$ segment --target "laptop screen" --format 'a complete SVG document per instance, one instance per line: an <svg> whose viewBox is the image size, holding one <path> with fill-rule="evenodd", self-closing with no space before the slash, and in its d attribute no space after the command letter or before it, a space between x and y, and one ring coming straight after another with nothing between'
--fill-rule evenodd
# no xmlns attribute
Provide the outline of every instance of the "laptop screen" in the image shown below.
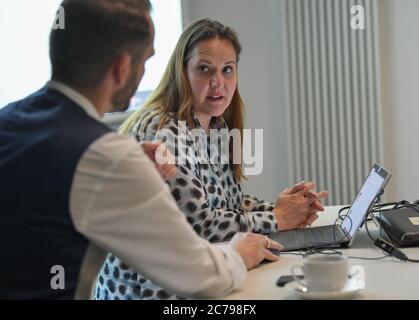
<svg viewBox="0 0 419 320"><path fill-rule="evenodd" d="M366 179L362 187L342 222L341 227L349 237L349 239L352 239L362 223L372 202L374 201L376 197L384 188L390 177L390 174L383 168L377 164L375 164Z"/></svg>

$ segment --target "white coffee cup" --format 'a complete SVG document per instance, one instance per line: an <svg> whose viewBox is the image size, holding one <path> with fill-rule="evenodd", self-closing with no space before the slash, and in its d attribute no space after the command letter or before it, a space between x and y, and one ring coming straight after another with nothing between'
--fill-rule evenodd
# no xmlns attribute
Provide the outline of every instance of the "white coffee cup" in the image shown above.
<svg viewBox="0 0 419 320"><path fill-rule="evenodd" d="M294 265L291 270L293 278L296 281L306 289L312 291L324 292L341 291L348 282L350 274L349 273L349 265L347 256L343 255L315 255L304 258L303 265ZM304 280L301 280L297 277L296 270L301 269L304 275Z"/></svg>

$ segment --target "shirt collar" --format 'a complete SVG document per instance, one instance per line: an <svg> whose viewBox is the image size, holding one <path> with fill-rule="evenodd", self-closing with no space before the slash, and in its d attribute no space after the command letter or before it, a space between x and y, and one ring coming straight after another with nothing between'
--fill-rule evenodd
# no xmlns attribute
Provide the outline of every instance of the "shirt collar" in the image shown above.
<svg viewBox="0 0 419 320"><path fill-rule="evenodd" d="M49 81L46 85L48 88L53 89L58 91L74 102L78 105L85 110L88 115L97 120L100 121L100 116L98 112L92 103L85 97L81 94L70 87L60 82L56 81Z"/></svg>
<svg viewBox="0 0 419 320"><path fill-rule="evenodd" d="M224 129L222 128L228 129L227 125L222 117L217 118L213 117L212 117L210 121L210 129ZM195 112L192 109L192 120L193 120L196 127L201 129L204 133L205 132L202 128L199 121L198 117L197 117Z"/></svg>

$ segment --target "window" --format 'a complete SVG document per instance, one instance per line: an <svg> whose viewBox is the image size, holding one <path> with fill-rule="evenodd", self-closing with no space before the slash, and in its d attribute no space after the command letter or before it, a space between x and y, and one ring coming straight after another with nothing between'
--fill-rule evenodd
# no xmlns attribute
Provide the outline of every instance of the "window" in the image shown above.
<svg viewBox="0 0 419 320"><path fill-rule="evenodd" d="M181 0L151 0L153 7L151 14L155 27L155 39L154 44L155 50L155 54L146 64L146 71L138 89L131 102L130 109L135 109L141 106L145 99L154 88L156 88L162 76L180 35L182 31Z"/></svg>
<svg viewBox="0 0 419 320"><path fill-rule="evenodd" d="M26 0L2 0L1 4L2 8L0 12L0 39L2 39L2 58L0 62L1 75L0 80L0 108L13 101L23 98L43 86L50 78L50 66L48 48L49 32L57 10L62 0L44 0L40 1ZM181 7L180 0L151 0L153 7L152 16L155 26L155 48L156 54L146 63L146 73L130 105L130 109L138 108L147 96L157 85L162 75L182 29Z"/></svg>

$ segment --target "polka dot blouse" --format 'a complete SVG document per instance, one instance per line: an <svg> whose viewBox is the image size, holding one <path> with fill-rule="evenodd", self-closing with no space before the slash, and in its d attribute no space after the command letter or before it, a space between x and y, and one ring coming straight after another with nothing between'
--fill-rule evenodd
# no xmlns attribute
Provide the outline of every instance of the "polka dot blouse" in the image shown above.
<svg viewBox="0 0 419 320"><path fill-rule="evenodd" d="M273 212L273 203L262 201L251 195L244 195L240 184L236 181L231 165L227 163L212 163L211 153L217 146L212 145L212 140L206 134L204 130L198 127L193 130L180 126L176 120L172 119L161 129L157 130L160 120L160 116L154 116L147 118L143 118L134 128L132 133L139 142L159 140L164 141L171 152L180 160L181 150L187 150L183 163L177 163L177 175L167 182L178 205L198 235L207 239L211 242L228 241L237 232L253 232L267 234L277 230L277 224ZM113 255L109 254L99 274L95 294L96 299L177 299L180 298L167 292L136 272Z"/></svg>

